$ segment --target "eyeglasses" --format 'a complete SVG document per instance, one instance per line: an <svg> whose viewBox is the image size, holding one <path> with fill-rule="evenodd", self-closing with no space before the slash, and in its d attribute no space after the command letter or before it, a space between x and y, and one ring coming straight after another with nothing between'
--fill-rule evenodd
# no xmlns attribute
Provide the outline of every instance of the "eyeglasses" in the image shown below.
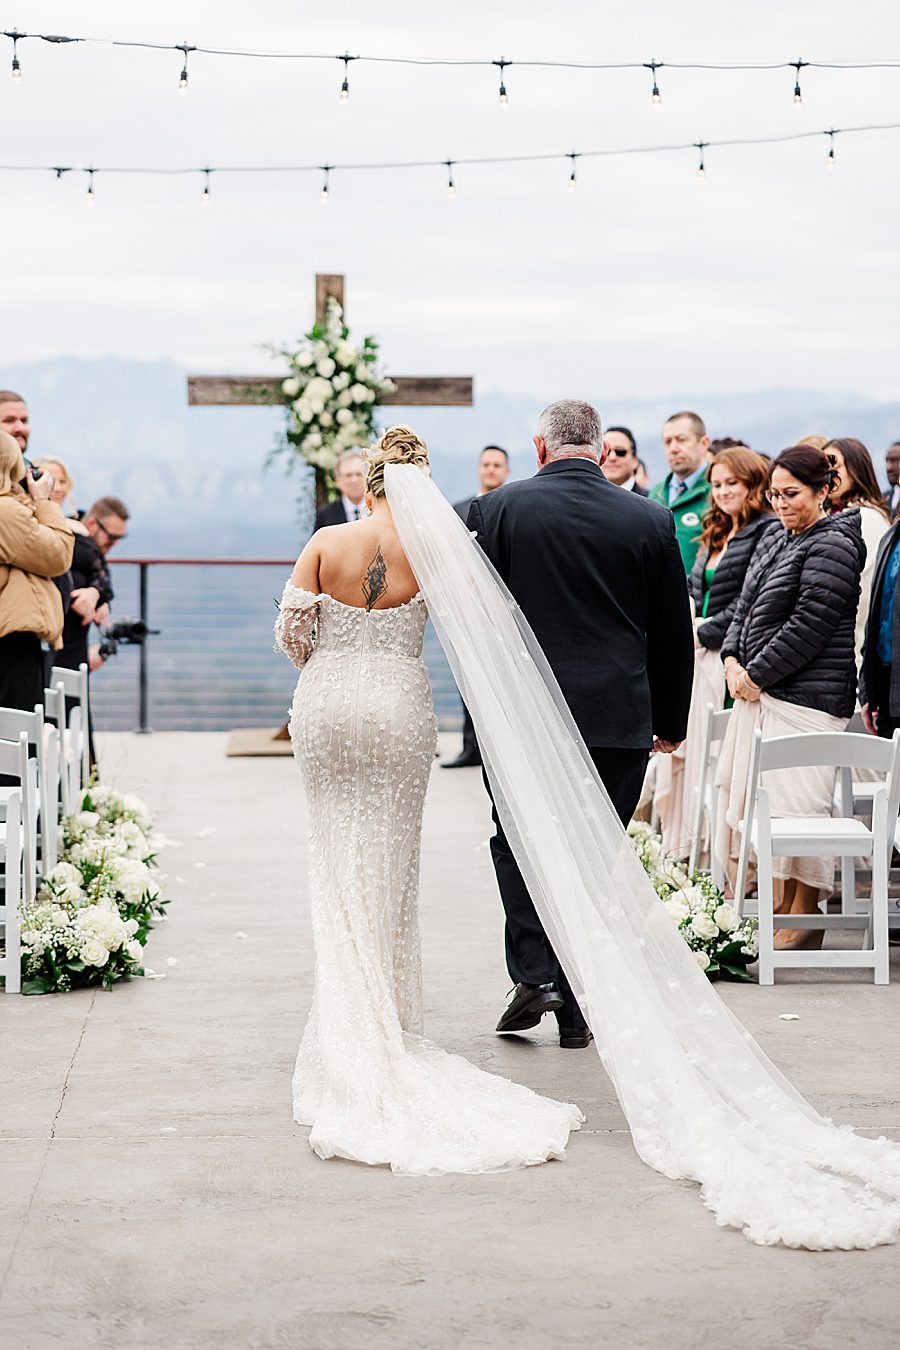
<svg viewBox="0 0 900 1350"><path fill-rule="evenodd" d="M625 458L629 456L633 453L630 448L609 448L609 455L621 458Z"/></svg>
<svg viewBox="0 0 900 1350"><path fill-rule="evenodd" d="M101 522L97 520L97 525L106 535L111 545L121 541L128 537L126 533L115 533L111 531Z"/></svg>
<svg viewBox="0 0 900 1350"><path fill-rule="evenodd" d="M788 503L803 495L804 489L786 489L782 491L767 489L764 494L767 500L773 505L782 500Z"/></svg>

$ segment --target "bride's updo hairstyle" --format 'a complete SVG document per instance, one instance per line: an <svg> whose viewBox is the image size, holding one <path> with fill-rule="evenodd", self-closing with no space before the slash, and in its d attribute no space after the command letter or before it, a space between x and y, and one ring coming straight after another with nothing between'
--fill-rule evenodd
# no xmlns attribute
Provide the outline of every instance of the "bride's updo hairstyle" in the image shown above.
<svg viewBox="0 0 900 1350"><path fill-rule="evenodd" d="M430 473L429 459L427 445L408 425L398 425L387 429L371 451L365 453L367 467L367 489L375 499L385 496L384 473L385 464L411 464Z"/></svg>

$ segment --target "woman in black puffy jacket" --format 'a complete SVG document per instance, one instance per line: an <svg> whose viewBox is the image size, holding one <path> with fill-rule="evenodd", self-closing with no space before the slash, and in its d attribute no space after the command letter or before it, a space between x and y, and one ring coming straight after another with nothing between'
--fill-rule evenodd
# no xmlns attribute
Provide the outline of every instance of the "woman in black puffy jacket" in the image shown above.
<svg viewBox="0 0 900 1350"><path fill-rule="evenodd" d="M735 444L720 451L710 466L706 476L711 485L711 505L704 517L698 555L688 583L693 604L696 649L690 714L686 738L673 756L653 757L654 809L660 821L663 847L668 857L686 858L691 850L696 816L696 800L705 721L709 704L719 711L726 703L726 687L719 651L737 605L749 564L768 529L781 532L764 496L769 476L768 462L745 446Z"/></svg>
<svg viewBox="0 0 900 1350"><path fill-rule="evenodd" d="M759 726L764 736L843 730L855 707L856 681L854 630L865 552L858 509L827 515L828 499L836 476L823 452L807 446L795 446L783 452L773 464L768 497L784 529L768 534L757 551L721 649L729 691L735 699L735 709L720 758L716 781L728 790L727 820L732 829L744 813L744 786L753 730ZM773 814L781 816L830 816L834 770L810 768L766 775ZM813 913L833 884L833 862L815 858L776 858L776 912ZM822 946L822 930L777 930L774 943L779 949Z"/></svg>

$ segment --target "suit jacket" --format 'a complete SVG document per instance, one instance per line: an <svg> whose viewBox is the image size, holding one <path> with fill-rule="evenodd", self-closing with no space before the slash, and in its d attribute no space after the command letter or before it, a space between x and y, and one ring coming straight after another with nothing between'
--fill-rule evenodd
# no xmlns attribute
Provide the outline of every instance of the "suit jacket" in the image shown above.
<svg viewBox="0 0 900 1350"><path fill-rule="evenodd" d="M870 703L879 697L879 691L883 683L881 663L877 653L878 633L885 572L890 555L900 533L900 519L883 536L880 542L872 578L870 607L867 619L865 643L863 647L859 687L859 699L861 703ZM900 634L900 606L895 592L893 623L893 659L889 672L889 713L894 718L900 718Z"/></svg>
<svg viewBox="0 0 900 1350"><path fill-rule="evenodd" d="M882 494L882 503L891 521L896 520L900 511L900 506L893 510L892 504L894 488L889 488L886 492Z"/></svg>
<svg viewBox="0 0 900 1350"><path fill-rule="evenodd" d="M342 498L338 497L316 511L314 530L332 525L346 523L348 519L344 507Z"/></svg>
<svg viewBox="0 0 900 1350"><path fill-rule="evenodd" d="M467 521L470 508L472 504L477 498L474 494L461 501L454 504L453 508L464 522Z"/></svg>
<svg viewBox="0 0 900 1350"><path fill-rule="evenodd" d="M654 733L666 740L682 740L686 732L694 663L692 630L686 580L670 511L608 482L598 465L586 459L570 458L546 464L533 478L507 485L473 501L466 524L518 602L546 656L584 740L589 746L648 749Z"/></svg>
<svg viewBox="0 0 900 1350"><path fill-rule="evenodd" d="M638 484L636 482L630 490L635 495L644 498L649 498L649 492Z"/></svg>

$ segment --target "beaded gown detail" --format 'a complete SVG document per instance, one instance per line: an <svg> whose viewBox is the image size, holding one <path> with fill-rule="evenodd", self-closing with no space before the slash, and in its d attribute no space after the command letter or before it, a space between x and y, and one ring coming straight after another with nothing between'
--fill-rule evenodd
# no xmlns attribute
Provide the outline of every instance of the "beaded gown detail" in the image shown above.
<svg viewBox="0 0 900 1350"><path fill-rule="evenodd" d="M309 816L309 886L316 969L312 1008L301 1043L293 1081L294 1119L310 1127L310 1145L321 1158L338 1156L413 1174L491 1171L534 1164L563 1156L569 1133L584 1119L577 1107L549 1100L447 1053L423 1036L418 896L422 814L437 740L429 681L421 657L427 610L421 595L401 606L367 611L287 584L276 625L276 641L300 671L289 722L294 754L305 784Z"/></svg>

